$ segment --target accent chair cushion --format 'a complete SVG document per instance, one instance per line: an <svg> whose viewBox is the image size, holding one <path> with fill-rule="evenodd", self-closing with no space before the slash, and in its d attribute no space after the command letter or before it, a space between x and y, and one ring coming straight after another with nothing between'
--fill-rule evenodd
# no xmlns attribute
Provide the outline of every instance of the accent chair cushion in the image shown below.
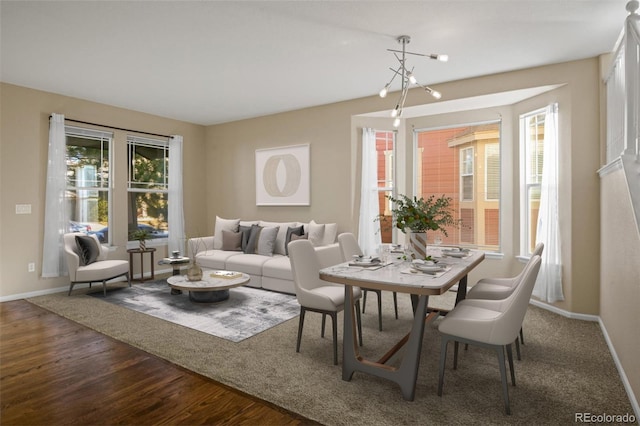
<svg viewBox="0 0 640 426"><path fill-rule="evenodd" d="M80 265L85 266L90 264L96 262L100 253L100 248L93 237L87 236L77 236L75 237L77 248L77 252L80 259Z"/></svg>
<svg viewBox="0 0 640 426"><path fill-rule="evenodd" d="M242 251L242 241L243 233L224 230L222 230L222 250L227 251Z"/></svg>

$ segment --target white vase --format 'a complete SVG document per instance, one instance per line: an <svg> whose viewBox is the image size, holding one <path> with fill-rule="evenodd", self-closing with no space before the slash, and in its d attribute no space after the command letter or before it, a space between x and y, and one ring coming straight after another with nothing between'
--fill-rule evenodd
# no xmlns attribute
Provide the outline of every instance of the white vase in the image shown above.
<svg viewBox="0 0 640 426"><path fill-rule="evenodd" d="M409 244L413 252L414 258L419 259L425 259L427 256L427 235L426 230L422 232L410 232L409 237Z"/></svg>

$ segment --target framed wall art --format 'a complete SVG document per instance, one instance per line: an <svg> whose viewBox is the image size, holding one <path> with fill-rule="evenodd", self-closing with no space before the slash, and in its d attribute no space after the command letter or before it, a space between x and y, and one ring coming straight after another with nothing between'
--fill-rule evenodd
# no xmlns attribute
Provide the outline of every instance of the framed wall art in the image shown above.
<svg viewBox="0 0 640 426"><path fill-rule="evenodd" d="M310 206L310 148L309 144L256 150L255 156L256 170L256 206L262 206Z"/></svg>

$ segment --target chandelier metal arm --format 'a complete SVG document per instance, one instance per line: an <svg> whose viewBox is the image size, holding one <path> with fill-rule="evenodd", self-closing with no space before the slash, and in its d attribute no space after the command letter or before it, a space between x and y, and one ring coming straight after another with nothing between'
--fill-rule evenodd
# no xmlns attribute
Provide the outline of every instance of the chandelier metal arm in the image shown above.
<svg viewBox="0 0 640 426"><path fill-rule="evenodd" d="M390 80L379 93L380 97L385 97L391 84L398 75L400 75L401 81L401 93L395 108L392 111L391 115L394 119L393 126L398 127L410 85L415 84L425 90L426 93L430 94L437 99L440 99L441 94L433 89L418 82L413 73L414 67L409 71L406 65L406 56L407 54L425 57L436 60L447 61L448 55L424 54L412 52L407 52L405 48L411 39L408 35L404 35L397 38L398 43L402 43L402 50L390 49L386 49L393 53L400 66L396 69L388 67L394 73Z"/></svg>

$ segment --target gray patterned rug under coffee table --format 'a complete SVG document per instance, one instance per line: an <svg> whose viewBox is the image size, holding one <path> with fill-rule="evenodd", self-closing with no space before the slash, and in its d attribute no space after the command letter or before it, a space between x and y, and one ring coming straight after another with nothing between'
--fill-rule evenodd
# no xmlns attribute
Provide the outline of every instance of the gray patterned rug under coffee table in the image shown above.
<svg viewBox="0 0 640 426"><path fill-rule="evenodd" d="M89 293L94 297L120 306L235 342L239 342L284 322L298 315L300 308L295 296L248 287L238 287L229 289L229 299L215 303L198 303L191 301L187 292L173 296L165 279L127 287L115 288L107 291L106 298L101 292Z"/></svg>

